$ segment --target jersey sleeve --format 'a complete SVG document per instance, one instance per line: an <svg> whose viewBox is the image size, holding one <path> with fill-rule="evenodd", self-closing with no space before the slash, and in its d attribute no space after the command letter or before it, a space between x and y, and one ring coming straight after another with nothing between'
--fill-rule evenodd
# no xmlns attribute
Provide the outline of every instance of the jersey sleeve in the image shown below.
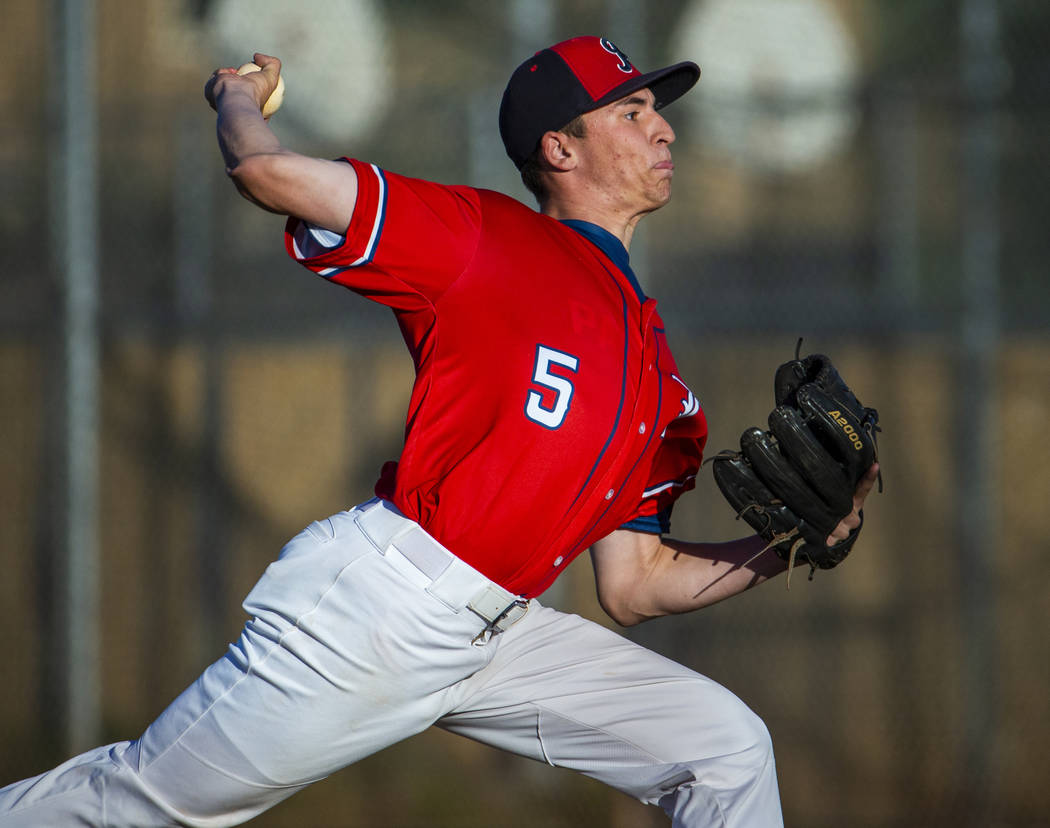
<svg viewBox="0 0 1050 828"><path fill-rule="evenodd" d="M670 521L673 504L653 515L639 516L623 524L618 528L650 534L667 534L670 530Z"/></svg>
<svg viewBox="0 0 1050 828"><path fill-rule="evenodd" d="M354 167L357 178L358 193L353 215L344 236L318 228L291 216L285 228L285 248L291 257L324 278L396 309L410 309L435 302L463 271L476 251L481 225L480 200L476 191L468 187L452 187L394 174L362 161L343 159Z"/></svg>

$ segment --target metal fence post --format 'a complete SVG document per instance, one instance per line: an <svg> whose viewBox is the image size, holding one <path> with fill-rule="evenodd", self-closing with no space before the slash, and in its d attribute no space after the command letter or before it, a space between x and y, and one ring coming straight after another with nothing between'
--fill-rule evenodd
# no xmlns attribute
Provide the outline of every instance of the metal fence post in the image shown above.
<svg viewBox="0 0 1050 828"><path fill-rule="evenodd" d="M960 399L959 447L960 583L961 640L967 643L964 654L964 724L959 799L976 824L985 824L995 782L991 775L996 732L997 664L995 622L995 551L997 547L997 456L998 434L996 364L1000 340L999 261L1000 246L999 171L1001 148L999 105L1005 90L1006 65L1000 48L998 11L995 0L966 0L960 8L961 74L965 111L962 151L963 187L960 346L957 380Z"/></svg>
<svg viewBox="0 0 1050 828"><path fill-rule="evenodd" d="M54 592L55 631L63 638L58 644L64 661L60 673L64 711L63 738L67 751L80 752L94 744L100 735L99 694L98 452L98 386L99 364L98 295L98 225L95 5L93 0L59 0L55 9L57 82L56 165L50 221L59 263L62 298L62 451L58 521L62 525L60 561Z"/></svg>

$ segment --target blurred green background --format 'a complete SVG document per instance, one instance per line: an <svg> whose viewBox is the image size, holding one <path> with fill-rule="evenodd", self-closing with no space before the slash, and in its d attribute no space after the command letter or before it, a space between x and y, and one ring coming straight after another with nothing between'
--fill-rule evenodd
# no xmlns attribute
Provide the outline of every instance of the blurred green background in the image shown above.
<svg viewBox="0 0 1050 828"><path fill-rule="evenodd" d="M1050 6L1040 0L509 0L502 2L395 0L6 0L0 30L0 671L0 785L37 773L94 744L133 737L240 632L241 599L285 541L309 521L368 498L380 464L398 453L413 369L388 312L303 271L283 254L282 220L249 207L225 180L202 87L212 70L264 51L282 57L288 95L272 126L289 147L325 157L352 154L404 174L500 189L529 201L497 138L496 109L509 71L537 48L577 34L604 34L644 69L692 58L704 71L696 90L664 112L678 133L673 203L643 223L631 252L635 272L659 304L681 370L709 414L711 451L734 445L744 427L762 422L772 403L771 374L803 335L806 350L831 353L863 400L880 408L885 492L870 499L863 541L839 570L777 582L694 615L651 622L625 634L729 686L767 721L774 740L788 826L1041 826L1050 823L1045 754L1050 735L1050 544L1043 519L1050 495L1050 316L1046 278L1050 197ZM342 771L256 820L259 826L665 826L663 815L589 781L432 731ZM706 473L675 511L674 535L717 540L744 534ZM543 599L603 623L584 555Z"/></svg>

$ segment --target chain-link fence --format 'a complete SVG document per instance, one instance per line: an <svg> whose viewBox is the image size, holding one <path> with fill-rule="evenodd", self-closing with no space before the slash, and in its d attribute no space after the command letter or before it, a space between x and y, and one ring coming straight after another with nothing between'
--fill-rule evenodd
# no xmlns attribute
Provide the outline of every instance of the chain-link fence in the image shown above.
<svg viewBox="0 0 1050 828"><path fill-rule="evenodd" d="M1040 515L1050 494L1045 422L1050 409L1050 315L1042 273L1050 248L1043 222L1050 195L1050 6L1033 0L673 0L646 4L620 0L353 0L67 0L9 0L0 29L0 269L0 641L5 655L0 695L0 785L41 771L91 744L133 737L240 631L240 600L286 540L307 522L369 497L380 464L398 454L413 367L388 312L311 276L283 255L281 220L247 206L225 179L202 86L215 65L238 65L256 49L281 56L289 90L273 128L291 148L328 158L350 153L401 173L500 189L529 200L500 146L495 117L505 78L522 57L551 42L581 33L606 34L644 68L694 58L704 71L697 89L665 112L677 132L673 203L644 223L631 250L635 272L659 304L680 367L706 407L713 450L731 445L770 409L772 371L804 336L806 349L832 353L864 400L880 407L885 492L872 498L859 548L839 570L772 584L697 614L647 623L627 634L725 684L761 714L774 736L787 824L811 826L1041 826L1050 820L1042 752L1050 740L1049 545ZM256 821L264 826L662 825L664 817L592 782L430 731L314 786ZM723 539L742 533L707 475L675 510L676 536ZM601 621L588 562L579 559L544 600Z"/></svg>

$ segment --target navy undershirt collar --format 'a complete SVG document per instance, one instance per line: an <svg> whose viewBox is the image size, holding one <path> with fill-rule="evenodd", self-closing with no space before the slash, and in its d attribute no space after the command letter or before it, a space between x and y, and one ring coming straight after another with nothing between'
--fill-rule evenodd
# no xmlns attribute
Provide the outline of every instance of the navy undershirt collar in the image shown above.
<svg viewBox="0 0 1050 828"><path fill-rule="evenodd" d="M636 292L639 302L644 302L647 298L630 266L628 252L620 240L606 229L593 223L582 220L564 219L560 222L569 227L585 237L594 244L618 267L628 280Z"/></svg>

